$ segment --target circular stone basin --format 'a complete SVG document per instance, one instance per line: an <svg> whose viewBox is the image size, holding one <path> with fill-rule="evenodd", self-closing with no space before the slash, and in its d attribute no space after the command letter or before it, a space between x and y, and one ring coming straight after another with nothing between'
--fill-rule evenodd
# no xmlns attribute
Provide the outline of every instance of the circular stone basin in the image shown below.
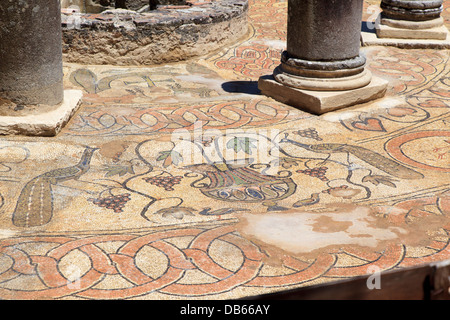
<svg viewBox="0 0 450 320"><path fill-rule="evenodd" d="M191 2L183 0L116 0L113 8L111 0L62 0L62 15L63 49L64 61L85 64L136 65L148 65L179 61L195 57L202 56L236 42L248 34L248 23L247 18L248 0L210 0L206 2ZM133 1L135 10L116 8L119 1ZM163 1L176 1L177 5L165 5Z"/></svg>

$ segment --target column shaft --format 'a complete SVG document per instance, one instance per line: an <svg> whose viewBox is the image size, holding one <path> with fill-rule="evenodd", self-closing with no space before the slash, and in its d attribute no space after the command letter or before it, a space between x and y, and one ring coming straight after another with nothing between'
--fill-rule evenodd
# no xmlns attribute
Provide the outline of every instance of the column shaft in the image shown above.
<svg viewBox="0 0 450 320"><path fill-rule="evenodd" d="M308 60L317 60L321 61L338 60L342 60L355 57L359 54L360 44L360 33L363 1L358 0L288 0L287 52L293 57Z"/></svg>
<svg viewBox="0 0 450 320"><path fill-rule="evenodd" d="M60 0L1 0L0 6L0 96L19 104L40 104L55 105L63 101L62 39L61 28L61 17Z"/></svg>

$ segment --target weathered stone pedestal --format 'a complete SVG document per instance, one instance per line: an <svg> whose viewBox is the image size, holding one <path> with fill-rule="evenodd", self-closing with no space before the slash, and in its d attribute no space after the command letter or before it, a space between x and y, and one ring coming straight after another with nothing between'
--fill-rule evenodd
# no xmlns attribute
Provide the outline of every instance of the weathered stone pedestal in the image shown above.
<svg viewBox="0 0 450 320"><path fill-rule="evenodd" d="M60 6L60 0L38 0L16 1L5 0L0 2L0 134L49 135L55 135L68 120L78 106L81 98L81 93L76 91L64 91L63 85L61 15Z"/></svg>
<svg viewBox="0 0 450 320"><path fill-rule="evenodd" d="M387 82L373 77L369 70L365 69L366 59L360 52L360 32L363 0L289 0L288 7L287 50L282 54L281 65L276 68L272 76L260 78L258 85L262 93L284 103L318 114L369 101L383 96L386 90Z"/></svg>
<svg viewBox="0 0 450 320"><path fill-rule="evenodd" d="M443 0L382 0L380 6L382 11L375 23L375 33L371 34L366 32L362 33L363 44L368 45L372 44L377 45L383 44L390 45L396 45L400 47L421 48L450 48L450 40L449 31L444 25L444 20L440 15L443 9Z"/></svg>

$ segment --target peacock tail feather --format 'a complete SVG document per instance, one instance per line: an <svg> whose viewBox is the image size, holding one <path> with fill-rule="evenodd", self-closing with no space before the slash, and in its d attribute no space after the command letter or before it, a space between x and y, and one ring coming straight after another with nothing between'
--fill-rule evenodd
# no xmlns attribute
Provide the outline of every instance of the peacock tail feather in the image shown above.
<svg viewBox="0 0 450 320"><path fill-rule="evenodd" d="M40 226L46 224L51 220L53 213L53 202L52 185L61 182L78 178L89 170L90 163L93 153L97 148L86 147L78 164L71 167L59 168L49 171L38 176L29 181L23 188L17 202L12 218L14 226L23 227L31 227Z"/></svg>
<svg viewBox="0 0 450 320"><path fill-rule="evenodd" d="M52 197L52 190L50 181L47 177L38 176L27 183L22 190L17 202L13 215L13 225L20 227L33 227L43 225L47 223L51 220L53 212Z"/></svg>
<svg viewBox="0 0 450 320"><path fill-rule="evenodd" d="M420 179L424 177L421 173L411 169L395 161L385 157L373 151L361 147L355 146L346 145L342 150L348 152L367 163L389 174L398 178L405 179Z"/></svg>

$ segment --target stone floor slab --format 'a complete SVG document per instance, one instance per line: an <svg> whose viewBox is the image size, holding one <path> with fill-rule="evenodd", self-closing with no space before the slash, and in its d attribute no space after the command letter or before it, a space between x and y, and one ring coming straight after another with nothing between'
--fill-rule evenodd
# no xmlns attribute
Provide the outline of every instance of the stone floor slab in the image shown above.
<svg viewBox="0 0 450 320"><path fill-rule="evenodd" d="M445 41L447 38L449 33L448 29L444 26L436 27L428 29L417 29L415 30L411 29L397 28L381 24L376 24L376 32L378 37L381 38L409 39L416 40L416 39L433 40L441 40Z"/></svg>
<svg viewBox="0 0 450 320"><path fill-rule="evenodd" d="M448 30L447 28L447 36L445 40L433 39L411 39L389 38L379 38L375 32L361 32L361 41L363 46L392 46L400 48L411 49L450 49L450 38Z"/></svg>
<svg viewBox="0 0 450 320"><path fill-rule="evenodd" d="M0 134L13 135L42 136L54 136L59 133L64 125L69 121L71 117L76 111L80 105L81 100L83 93L79 90L64 90L64 101L55 107L51 106L40 107L36 108L32 106L23 106L20 108L27 108L31 109L28 115L23 114L14 115L14 109L0 116Z"/></svg>

